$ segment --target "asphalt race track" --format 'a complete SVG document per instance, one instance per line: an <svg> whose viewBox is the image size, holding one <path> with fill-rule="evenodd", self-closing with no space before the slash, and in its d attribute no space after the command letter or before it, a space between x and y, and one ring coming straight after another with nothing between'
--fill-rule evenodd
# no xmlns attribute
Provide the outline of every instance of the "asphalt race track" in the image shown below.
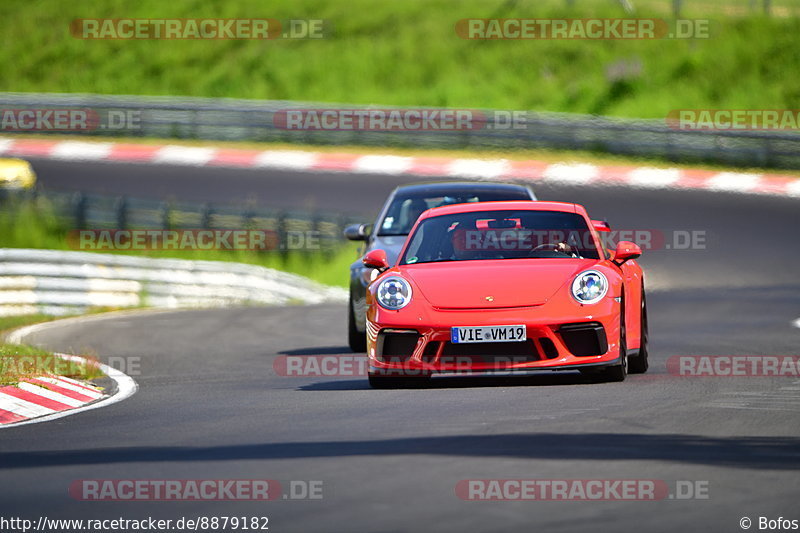
<svg viewBox="0 0 800 533"><path fill-rule="evenodd" d="M540 198L581 202L595 218L606 218L614 228L656 230L671 244L674 230L703 232L705 247L646 251L641 261L648 277L652 370L619 384L590 384L573 372L527 376L437 378L429 389L374 391L360 377L281 377L272 368L277 356L346 354L344 306L227 309L141 314L51 327L28 340L53 348L140 359L139 393L120 404L47 423L0 431L1 515L57 518L119 518L225 516L269 516L270 531L741 531L739 520L747 515L757 530L759 517L800 519L796 500L800 491L800 377L686 378L667 372L666 360L677 355L798 355L800 329L791 325L800 315L798 200L717 193L533 184ZM392 186L410 180L405 177L33 161L46 189L113 191L132 195L225 201L254 197L265 205L324 208L372 217ZM69 484L81 479L253 479L277 479L287 493L290 480L323 481L322 499L255 502L82 502L69 497ZM463 501L455 492L457 482L470 479L663 479L673 490L678 480L708 487L708 499L666 498L660 501L529 502Z"/></svg>

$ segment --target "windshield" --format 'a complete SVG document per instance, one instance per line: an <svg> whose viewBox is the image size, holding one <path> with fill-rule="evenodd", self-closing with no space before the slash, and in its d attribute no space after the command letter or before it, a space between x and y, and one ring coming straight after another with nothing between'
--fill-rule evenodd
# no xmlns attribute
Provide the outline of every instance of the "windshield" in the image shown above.
<svg viewBox="0 0 800 533"><path fill-rule="evenodd" d="M445 205L491 201L531 200L525 189L509 189L507 190L491 190L475 192L461 192L447 195L427 193L407 194L397 194L391 204L379 226L378 231L378 236L408 235L417 219L422 213L428 209Z"/></svg>
<svg viewBox="0 0 800 533"><path fill-rule="evenodd" d="M473 212L438 216L423 220L412 236L400 264L412 264L445 261L461 261L487 259L512 259L575 258L598 259L599 254L592 235L583 217L579 214L555 211L503 210Z"/></svg>

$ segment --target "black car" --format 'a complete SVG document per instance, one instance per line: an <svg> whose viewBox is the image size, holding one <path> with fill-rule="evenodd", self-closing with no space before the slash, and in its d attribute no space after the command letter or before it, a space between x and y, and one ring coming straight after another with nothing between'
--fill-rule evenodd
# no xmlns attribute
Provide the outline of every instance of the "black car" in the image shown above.
<svg viewBox="0 0 800 533"><path fill-rule="evenodd" d="M445 205L473 202L492 201L537 200L533 192L528 186L508 183L464 182L410 184L398 187L390 194L374 224L350 225L343 232L348 240L365 241L361 256L374 249L385 249L390 265L395 261L409 233L420 214L428 209ZM365 267L360 258L350 266L350 295L348 307L348 342L352 351L363 352L366 348L366 288L377 274L375 270Z"/></svg>

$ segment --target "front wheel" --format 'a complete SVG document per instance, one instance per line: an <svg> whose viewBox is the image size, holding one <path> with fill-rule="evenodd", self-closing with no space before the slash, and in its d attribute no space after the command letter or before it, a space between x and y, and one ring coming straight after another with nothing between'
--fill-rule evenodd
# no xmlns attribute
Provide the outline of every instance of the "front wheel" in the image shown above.
<svg viewBox="0 0 800 533"><path fill-rule="evenodd" d="M598 375L599 381L610 382L621 382L626 379L628 372L628 364L626 342L625 309L625 302L623 297L621 308L620 317L619 359L620 357L620 363L616 365L604 368Z"/></svg>
<svg viewBox="0 0 800 533"><path fill-rule="evenodd" d="M366 333L359 332L356 326L352 298L350 298L348 305L348 342L350 349L354 352L366 352Z"/></svg>
<svg viewBox="0 0 800 533"><path fill-rule="evenodd" d="M638 355L630 359L629 366L629 372L632 374L644 373L649 369L648 352L648 342L649 338L647 312L646 299L644 289L642 287L641 308L641 319L640 347Z"/></svg>

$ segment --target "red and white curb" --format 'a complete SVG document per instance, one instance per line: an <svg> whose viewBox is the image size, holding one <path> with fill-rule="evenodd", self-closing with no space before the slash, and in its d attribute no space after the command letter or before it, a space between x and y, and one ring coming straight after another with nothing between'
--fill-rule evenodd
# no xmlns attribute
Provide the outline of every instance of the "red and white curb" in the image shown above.
<svg viewBox="0 0 800 533"><path fill-rule="evenodd" d="M39 376L31 378L24 378L17 385L0 387L0 424L4 425L33 419L78 408L99 400L106 396L100 389L90 384L61 376Z"/></svg>
<svg viewBox="0 0 800 533"><path fill-rule="evenodd" d="M776 174L727 172L693 169L662 168L582 163L553 163L531 160L486 159L383 155L369 155L354 153L333 153L296 150L263 150L169 145L0 138L0 155L80 161L105 161L145 163L167 165L243 168L265 168L309 171L461 178L526 180L581 185L611 185L650 189L685 189L800 197L800 179L794 176Z"/></svg>
<svg viewBox="0 0 800 533"><path fill-rule="evenodd" d="M119 370L99 362L92 360L91 364L95 366L116 384L116 392L110 396L91 384L60 376L40 376L22 379L17 386L0 387L0 430L17 426L50 421L82 412L108 406L126 399L136 393L138 386L132 378ZM13 331L6 336L7 343L20 344L24 337L42 329L80 322L105 318L98 315L86 317L76 317L26 326ZM87 364L88 360L79 356L56 353L61 358L78 363Z"/></svg>

